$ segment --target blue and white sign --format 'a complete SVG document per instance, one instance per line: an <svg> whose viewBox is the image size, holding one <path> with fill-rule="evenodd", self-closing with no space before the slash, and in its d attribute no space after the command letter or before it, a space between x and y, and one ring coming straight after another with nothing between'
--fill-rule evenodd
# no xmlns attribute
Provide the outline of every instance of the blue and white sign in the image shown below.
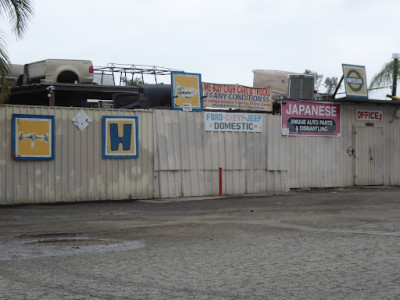
<svg viewBox="0 0 400 300"><path fill-rule="evenodd" d="M205 122L205 131L219 131L242 132L262 132L263 114L236 113L205 112L204 114Z"/></svg>
<svg viewBox="0 0 400 300"><path fill-rule="evenodd" d="M103 158L138 158L138 117L125 117L107 116L103 116Z"/></svg>

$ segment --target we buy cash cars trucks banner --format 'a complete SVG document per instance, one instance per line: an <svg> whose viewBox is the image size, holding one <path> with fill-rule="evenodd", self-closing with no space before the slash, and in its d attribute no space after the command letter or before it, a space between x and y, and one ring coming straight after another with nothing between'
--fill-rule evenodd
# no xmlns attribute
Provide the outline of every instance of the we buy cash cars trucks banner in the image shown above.
<svg viewBox="0 0 400 300"><path fill-rule="evenodd" d="M256 111L272 112L273 108L273 104L271 88L253 88L235 84L216 84L203 82L202 85L204 107L217 108L227 108L243 110Z"/></svg>
<svg viewBox="0 0 400 300"><path fill-rule="evenodd" d="M282 122L282 135L305 136L340 136L340 105L338 104L319 103L295 101L283 101L281 106Z"/></svg>

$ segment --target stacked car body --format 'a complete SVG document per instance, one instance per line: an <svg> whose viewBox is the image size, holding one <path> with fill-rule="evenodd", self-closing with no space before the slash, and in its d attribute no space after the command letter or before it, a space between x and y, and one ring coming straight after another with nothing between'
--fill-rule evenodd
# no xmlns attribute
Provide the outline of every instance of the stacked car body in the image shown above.
<svg viewBox="0 0 400 300"><path fill-rule="evenodd" d="M36 83L93 83L93 75L94 71L92 62L89 60L77 60L55 59L48 59L23 65L16 65L14 64L10 65L10 72L8 78L9 86L15 86L26 85Z"/></svg>

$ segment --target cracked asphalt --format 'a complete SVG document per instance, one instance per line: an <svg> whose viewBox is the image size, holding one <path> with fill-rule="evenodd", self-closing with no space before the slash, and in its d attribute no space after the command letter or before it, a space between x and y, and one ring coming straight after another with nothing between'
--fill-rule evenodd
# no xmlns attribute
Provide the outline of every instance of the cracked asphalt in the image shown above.
<svg viewBox="0 0 400 300"><path fill-rule="evenodd" d="M142 200L126 202L101 202L48 205L0 206L0 299L400 299L400 188L390 187L370 188L336 189L317 191L303 191L274 195L197 199Z"/></svg>

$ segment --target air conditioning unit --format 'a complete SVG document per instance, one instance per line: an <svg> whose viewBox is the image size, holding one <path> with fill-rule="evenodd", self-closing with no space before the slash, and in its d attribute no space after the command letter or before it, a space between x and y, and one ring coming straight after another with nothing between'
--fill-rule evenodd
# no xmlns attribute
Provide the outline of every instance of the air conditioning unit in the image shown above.
<svg viewBox="0 0 400 300"><path fill-rule="evenodd" d="M292 99L301 100L311 100L313 99L314 91L314 76L312 75L289 75L288 78L288 97Z"/></svg>

